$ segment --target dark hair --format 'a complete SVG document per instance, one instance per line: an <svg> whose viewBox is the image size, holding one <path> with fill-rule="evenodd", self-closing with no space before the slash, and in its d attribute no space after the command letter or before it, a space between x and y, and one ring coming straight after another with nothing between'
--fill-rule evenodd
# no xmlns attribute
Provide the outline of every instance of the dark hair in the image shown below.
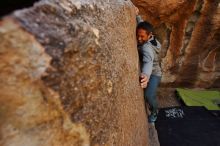
<svg viewBox="0 0 220 146"><path fill-rule="evenodd" d="M136 30L141 29L145 30L147 33L152 33L153 31L153 27L149 22L143 21L144 22L140 22L138 25ZM157 46L157 42L154 36L153 40L150 41L151 44L155 46Z"/></svg>
<svg viewBox="0 0 220 146"><path fill-rule="evenodd" d="M149 33L153 32L153 26L149 23L145 21L141 22L140 22L137 27L137 31L139 29L143 29L147 31Z"/></svg>

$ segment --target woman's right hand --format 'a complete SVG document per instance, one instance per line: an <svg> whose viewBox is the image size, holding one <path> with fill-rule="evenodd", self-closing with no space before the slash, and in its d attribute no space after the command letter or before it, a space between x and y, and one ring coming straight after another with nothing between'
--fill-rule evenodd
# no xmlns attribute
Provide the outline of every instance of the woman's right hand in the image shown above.
<svg viewBox="0 0 220 146"><path fill-rule="evenodd" d="M140 84L142 88L146 88L149 80L147 75L146 75L142 73L141 72L140 79Z"/></svg>
<svg viewBox="0 0 220 146"><path fill-rule="evenodd" d="M139 10L135 5L135 11L136 15L139 15Z"/></svg>

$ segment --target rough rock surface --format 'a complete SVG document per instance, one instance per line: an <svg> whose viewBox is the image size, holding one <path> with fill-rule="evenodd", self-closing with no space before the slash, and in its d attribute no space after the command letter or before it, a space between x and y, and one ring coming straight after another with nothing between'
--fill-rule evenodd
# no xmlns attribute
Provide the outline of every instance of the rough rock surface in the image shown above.
<svg viewBox="0 0 220 146"><path fill-rule="evenodd" d="M99 0L44 0L37 3L31 8L17 11L10 16L3 18L0 22L0 71L0 143L1 146L84 146L92 145L97 146L101 145L118 146L144 146L148 143L146 115L144 106L143 97L139 84L139 77L138 56L136 48L135 33L135 15L133 7L130 1L118 0L105 1Z"/></svg>
<svg viewBox="0 0 220 146"><path fill-rule="evenodd" d="M147 0L132 0L136 6L140 8L140 12L144 19L152 23L155 27L155 32L161 41L163 46L163 50L161 54L162 62L162 66L164 74L162 79L164 87L175 87L179 86L186 87L215 88L220 88L220 14L220 0Z"/></svg>

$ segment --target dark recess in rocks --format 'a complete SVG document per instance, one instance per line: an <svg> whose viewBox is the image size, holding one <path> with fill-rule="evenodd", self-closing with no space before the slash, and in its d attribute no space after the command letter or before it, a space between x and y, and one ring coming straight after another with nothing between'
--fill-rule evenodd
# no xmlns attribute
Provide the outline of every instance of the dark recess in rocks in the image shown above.
<svg viewBox="0 0 220 146"><path fill-rule="evenodd" d="M0 18L16 10L25 8L30 7L36 2L40 0L9 0L5 1L3 0L1 1L0 2Z"/></svg>

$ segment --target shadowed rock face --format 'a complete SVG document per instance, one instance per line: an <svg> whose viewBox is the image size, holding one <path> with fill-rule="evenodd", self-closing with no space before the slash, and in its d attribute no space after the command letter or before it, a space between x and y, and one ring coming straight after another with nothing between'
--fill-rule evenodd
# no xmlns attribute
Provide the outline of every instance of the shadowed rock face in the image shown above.
<svg viewBox="0 0 220 146"><path fill-rule="evenodd" d="M175 87L180 86L187 87L220 88L220 44L219 46L220 38L220 4L219 0L190 0L192 1L184 0L179 1L169 0L132 0L136 6L140 8L140 12L144 19L152 23L155 27L155 32L162 43L163 49L161 56L162 60L163 76L163 85L167 87L168 86Z"/></svg>
<svg viewBox="0 0 220 146"><path fill-rule="evenodd" d="M31 146L64 146L113 145L117 146L126 145L136 145L141 146L147 145L147 125L142 92L139 86L139 79L138 56L136 48L135 33L135 16L133 6L130 1L114 0L108 3L101 0L86 1L64 0L45 0L35 4L31 8L18 11L0 21L0 36L1 40L0 45L0 105L1 103L0 112L0 146L22 146L26 145Z"/></svg>

